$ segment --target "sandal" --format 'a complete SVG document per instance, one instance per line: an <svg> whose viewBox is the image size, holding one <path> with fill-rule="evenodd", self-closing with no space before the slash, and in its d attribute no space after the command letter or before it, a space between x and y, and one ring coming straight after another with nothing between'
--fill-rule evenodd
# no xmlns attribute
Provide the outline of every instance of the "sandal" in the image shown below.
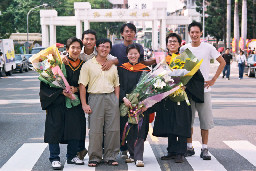
<svg viewBox="0 0 256 171"><path fill-rule="evenodd" d="M118 166L119 165L117 161L113 160L110 160L106 163L109 165L114 166Z"/></svg>
<svg viewBox="0 0 256 171"><path fill-rule="evenodd" d="M96 161L89 161L88 164L89 167L97 167L99 163Z"/></svg>

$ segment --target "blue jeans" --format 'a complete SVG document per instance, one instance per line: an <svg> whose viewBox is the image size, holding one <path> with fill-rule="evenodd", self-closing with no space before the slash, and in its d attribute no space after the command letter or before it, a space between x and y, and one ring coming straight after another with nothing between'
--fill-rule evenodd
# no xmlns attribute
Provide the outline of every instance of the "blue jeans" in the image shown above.
<svg viewBox="0 0 256 171"><path fill-rule="evenodd" d="M230 78L230 64L226 64L223 70L223 77L227 76L226 77L226 78Z"/></svg>
<svg viewBox="0 0 256 171"><path fill-rule="evenodd" d="M244 69L244 65L240 63L238 63L239 71L239 78L243 78Z"/></svg>
<svg viewBox="0 0 256 171"><path fill-rule="evenodd" d="M50 162L56 161L60 161L60 156L59 158L60 150L59 144L49 144L50 158L49 157Z"/></svg>
<svg viewBox="0 0 256 171"><path fill-rule="evenodd" d="M68 143L67 148L67 152L66 156L68 160L72 160L77 154L77 153L79 150L79 140L69 140ZM56 161L60 161L60 157L59 156L60 152L60 148L59 144L49 144L50 158L49 157L50 162Z"/></svg>

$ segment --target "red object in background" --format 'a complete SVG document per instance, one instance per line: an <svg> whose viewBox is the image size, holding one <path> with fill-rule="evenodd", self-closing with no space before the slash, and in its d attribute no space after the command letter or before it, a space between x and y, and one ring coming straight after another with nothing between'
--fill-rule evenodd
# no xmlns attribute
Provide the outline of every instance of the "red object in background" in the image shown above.
<svg viewBox="0 0 256 171"><path fill-rule="evenodd" d="M58 43L56 43L56 47L59 48L65 47L64 46L64 44Z"/></svg>
<svg viewBox="0 0 256 171"><path fill-rule="evenodd" d="M186 43L186 41L184 40L182 40L181 46L185 45Z"/></svg>
<svg viewBox="0 0 256 171"><path fill-rule="evenodd" d="M224 47L220 47L219 49L218 47L218 52L223 52L224 51Z"/></svg>
<svg viewBox="0 0 256 171"><path fill-rule="evenodd" d="M149 115L149 123L152 123L154 120L155 116L155 112L150 114Z"/></svg>

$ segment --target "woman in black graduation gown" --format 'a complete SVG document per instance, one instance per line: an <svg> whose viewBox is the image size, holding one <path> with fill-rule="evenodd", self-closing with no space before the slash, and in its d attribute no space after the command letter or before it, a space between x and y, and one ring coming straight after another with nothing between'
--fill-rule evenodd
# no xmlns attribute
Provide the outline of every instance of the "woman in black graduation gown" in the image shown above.
<svg viewBox="0 0 256 171"><path fill-rule="evenodd" d="M160 160L164 160L175 159L175 163L180 163L184 162L184 158L187 148L187 140L191 135L191 125L192 115L191 106L187 105L186 101L181 101L179 106L176 102L171 101L169 97L168 97L163 100L155 105L152 109L157 112L154 124L153 135L159 137L168 137L168 147L167 149L168 153L166 156L162 156ZM187 93L189 98L195 99L199 102L203 102L204 88L204 80L202 75L199 70L192 78L188 83L185 88L186 93ZM168 50L168 55L166 58L166 62L169 63L171 58L179 54L179 48L181 45L181 38L177 33L172 33L167 36L166 41L167 46Z"/></svg>
<svg viewBox="0 0 256 171"><path fill-rule="evenodd" d="M50 157L50 161L52 164L53 169L61 169L60 156L59 158L60 150L59 143L68 143L67 152L67 162L70 164L84 164L82 160L79 160L76 155L78 151L79 140L85 140L85 136L86 126L85 117L81 105L67 109L66 106L65 96L70 99L73 92L75 94L79 95L78 90L78 79L83 61L78 60L82 47L82 43L79 39L75 38L69 38L66 46L69 53L69 60L71 60L70 65L66 65L67 80L70 84L72 93L67 93L63 89L57 88L53 88L46 84L42 82L40 84L40 98L42 109L46 111L47 115L46 116L44 142L49 143Z"/></svg>
<svg viewBox="0 0 256 171"><path fill-rule="evenodd" d="M125 102L125 105L130 107L131 106L131 102L125 97L126 95L132 92L139 80L143 71L151 71L144 64L138 63L138 62L140 55L140 48L136 44L132 44L127 47L126 51L129 62L123 64L119 67L118 68L119 79L120 85L120 97L119 95L120 104ZM127 164L136 161L136 166L141 167L145 166L144 165L143 161L144 143L147 134L144 132L148 132L148 126L149 122L148 113L147 115L145 111L142 124L139 128L139 132L138 129L138 125L129 124L130 129L129 132L128 136L126 138L127 142L128 150L130 154L130 158L126 159ZM125 117L121 117L120 120L120 131L121 135L120 137L122 138L125 125L126 124L128 120L128 116L126 115Z"/></svg>

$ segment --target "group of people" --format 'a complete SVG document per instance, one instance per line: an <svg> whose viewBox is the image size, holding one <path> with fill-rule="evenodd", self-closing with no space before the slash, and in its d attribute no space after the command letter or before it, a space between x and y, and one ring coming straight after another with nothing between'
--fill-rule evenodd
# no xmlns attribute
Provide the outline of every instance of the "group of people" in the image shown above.
<svg viewBox="0 0 256 171"><path fill-rule="evenodd" d="M230 55L230 50L228 47L223 55L222 55L226 63L226 65L223 70L223 73L222 78L225 78L225 76L227 80L230 80L230 70L231 66L230 68L232 61L233 63L233 58L231 53ZM244 56L244 51L240 50L239 54L236 56L236 60L238 65L239 70L239 74L238 78L239 80L243 79L245 65L247 61L247 59L245 55Z"/></svg>
<svg viewBox="0 0 256 171"><path fill-rule="evenodd" d="M135 125L130 125L129 134L123 142L121 136L127 123L127 117L120 117L119 105L123 103L128 107L131 107L131 102L126 97L136 86L141 76L142 72L150 72L149 66L155 64L155 59L144 60L144 51L141 45L133 42L136 34L136 27L131 23L126 23L121 27L120 32L124 41L120 44L116 44L112 46L112 42L105 38L97 40L96 32L92 30L85 30L82 35L82 41L74 37L67 40L66 47L68 55L62 59L65 64L67 75L67 80L71 87L71 93L61 89L51 87L42 82L40 85L40 98L42 109L46 111L45 131L44 142L49 143L50 159L53 169L58 169L62 168L59 157L60 151L59 143L67 143L67 163L71 164L84 165L84 156L88 153L89 156L88 167L97 167L102 161L112 166L116 166L119 164L116 159L119 152L125 159L125 163L135 163L137 167L144 167L143 157L144 145L148 132L149 122L149 113L156 112L153 135L161 137L168 137L168 142L167 155L161 157L162 160L175 159L176 164L184 162L184 157L194 155L195 153L192 143L193 123L195 116L195 112L198 111L202 140L202 149L200 157L204 160L210 160L211 156L209 155L207 146L208 142L209 130L214 127L213 120L210 87L213 85L225 66L225 61L215 48L211 45L199 41L202 34L202 25L194 21L189 25L188 29L192 42L186 45L181 47L182 38L177 34L173 32L166 37L166 43L168 54L165 59L167 63L173 58L188 48L199 60L203 59L203 63L198 71L184 88L188 95L191 105L190 107L184 101L179 104L171 101L168 97L150 108L143 108L143 114L140 118L142 122L139 128ZM71 98L71 94L75 94L81 99L81 104L75 107L70 108L66 108L65 103L65 98ZM219 66L213 78L209 79L210 59L215 59L219 62ZM86 122L85 114L88 114L89 143L88 152L85 146Z"/></svg>

